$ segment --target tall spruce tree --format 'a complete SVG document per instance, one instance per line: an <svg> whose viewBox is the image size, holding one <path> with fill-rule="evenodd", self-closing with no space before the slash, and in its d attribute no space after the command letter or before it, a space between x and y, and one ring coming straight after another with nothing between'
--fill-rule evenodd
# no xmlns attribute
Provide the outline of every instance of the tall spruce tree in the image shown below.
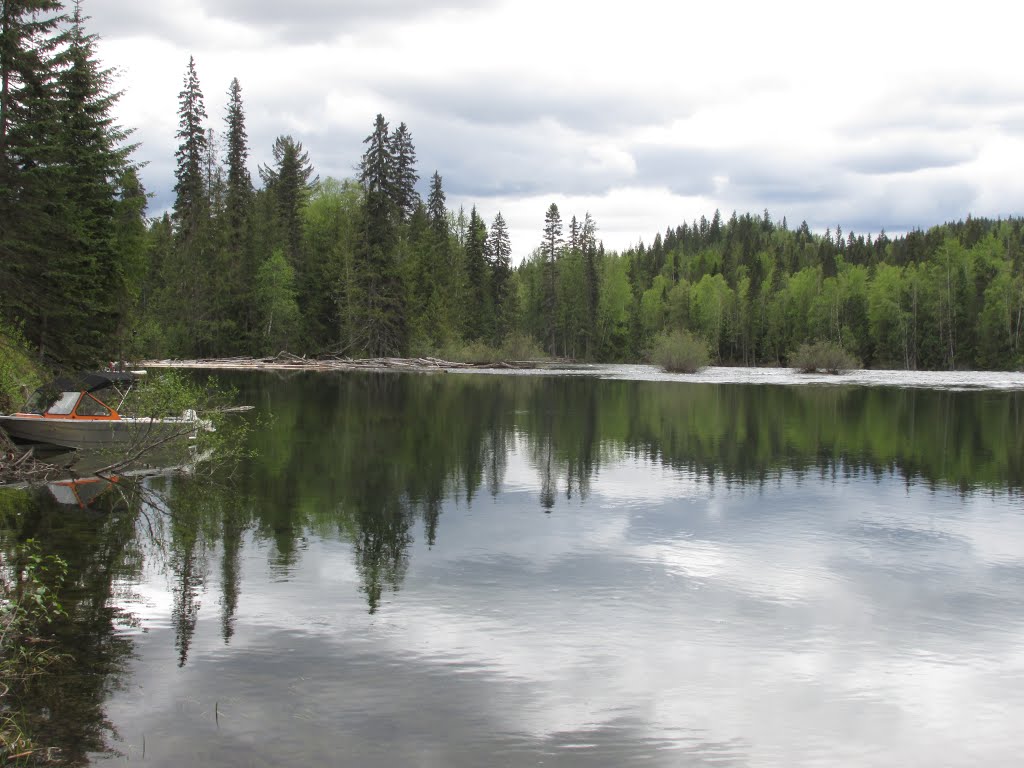
<svg viewBox="0 0 1024 768"><path fill-rule="evenodd" d="M403 121L391 136L391 151L393 162L390 184L392 188L391 194L401 222L412 216L420 199L415 187L419 178L415 168L416 154L411 134Z"/></svg>
<svg viewBox="0 0 1024 768"><path fill-rule="evenodd" d="M448 213L446 205L446 197L442 185L442 178L436 170L431 179L431 186L428 198L427 208L431 226L440 237L448 238Z"/></svg>
<svg viewBox="0 0 1024 768"><path fill-rule="evenodd" d="M588 333L587 338L586 355L590 360L593 356L596 345L597 314L600 297L600 274L598 262L598 247L596 237L597 225L588 211L585 216L580 235L580 241L584 262L584 275L586 310Z"/></svg>
<svg viewBox="0 0 1024 768"><path fill-rule="evenodd" d="M227 114L225 118L227 133L225 152L225 163L227 167L227 183L225 205L225 211L227 222L229 248L236 253L241 250L245 235L251 210L253 192L252 181L247 165L249 151L240 83L236 77L231 82L228 92Z"/></svg>
<svg viewBox="0 0 1024 768"><path fill-rule="evenodd" d="M138 260L139 254L118 251L118 236L122 216L142 216L137 207L138 198L122 207L120 183L139 186L128 173L133 170L128 159L135 146L126 143L129 133L115 124L111 113L121 93L111 91L112 70L100 67L95 54L97 37L86 33L80 2L75 2L58 61L58 107L62 115L56 159L62 168L63 195L54 204L61 234L59 258L55 259L63 298L59 312L51 315L51 329L69 360L79 363L94 361L100 354L121 351L114 340L128 307L130 263ZM62 328L52 322L58 318L64 320ZM127 192L135 196L137 188Z"/></svg>
<svg viewBox="0 0 1024 768"><path fill-rule="evenodd" d="M544 313L547 345L549 353L555 356L557 343L557 276L556 263L564 242L562 238L562 222L559 210L555 203L551 203L546 213L543 234L544 271L542 308Z"/></svg>
<svg viewBox="0 0 1024 768"><path fill-rule="evenodd" d="M160 325L168 337L169 353L181 355L209 355L219 351L219 341L223 334L218 321L222 316L219 298L222 276L217 273L217 244L211 230L211 207L209 198L211 157L210 138L205 125L207 116L194 58L190 57L179 99L179 128L176 135L180 143L176 152L176 195L172 217L175 239L174 248L165 263L157 305Z"/></svg>
<svg viewBox="0 0 1024 768"><path fill-rule="evenodd" d="M240 82L234 77L229 87L225 122L224 161L225 173L221 227L223 243L217 269L223 283L221 303L226 320L236 326L231 343L235 351L244 351L250 348L249 342L256 337L259 322L254 280L257 270L251 223L254 199L254 190L247 164L249 153Z"/></svg>
<svg viewBox="0 0 1024 768"><path fill-rule="evenodd" d="M467 288L464 337L470 339L490 339L493 334L493 306L491 300L491 284L487 254L487 230L474 205L471 209L465 248L465 256Z"/></svg>
<svg viewBox="0 0 1024 768"><path fill-rule="evenodd" d="M510 330L514 311L512 291L511 246L507 224L500 211L496 215L490 229L487 250L492 277L491 281L495 319L495 325L493 343L500 343Z"/></svg>
<svg viewBox="0 0 1024 768"><path fill-rule="evenodd" d="M367 146L359 166L359 177L364 193L359 240L356 247L354 262L354 283L350 298L355 307L350 348L374 356L403 354L407 346L407 319L405 315L404 289L397 261L398 232L397 227L398 213L392 196L390 182L392 178L394 160L390 145L387 121L378 113L373 131L364 141Z"/></svg>
<svg viewBox="0 0 1024 768"><path fill-rule="evenodd" d="M96 37L86 33L81 5L76 2L70 17L59 13L59 2L4 2L0 9L0 249L0 272L5 296L0 301L6 314L18 320L44 357L61 366L74 367L90 364L115 353L129 294L127 262L138 259L139 240L128 237L125 218L142 217L138 199L127 187L137 185L128 158L133 148L125 143L128 133L115 125L110 114L120 94L111 91L111 71L102 68L95 57Z"/></svg>
<svg viewBox="0 0 1024 768"><path fill-rule="evenodd" d="M177 163L175 174L177 181L174 189L176 195L173 218L180 239L187 241L196 237L208 210L204 169L208 141L204 123L207 118L202 91L196 70L194 57L190 57L182 90L179 94L179 128L176 136L180 142L175 155Z"/></svg>
<svg viewBox="0 0 1024 768"><path fill-rule="evenodd" d="M319 177L313 175L313 167L301 143L288 136L279 136L275 141L272 151L274 162L274 167L261 166L259 172L267 190L274 198L280 231L287 258L294 267L299 268L302 234L302 223L301 214Z"/></svg>
<svg viewBox="0 0 1024 768"><path fill-rule="evenodd" d="M60 169L53 156L59 125L57 74L54 52L60 41L57 28L66 18L61 14L62 4L56 0L5 0L0 7L0 287L0 310L10 320L25 322L27 335L43 352L44 313L37 312L38 302L48 300L46 277L43 273L51 256L55 223L48 205L60 195Z"/></svg>

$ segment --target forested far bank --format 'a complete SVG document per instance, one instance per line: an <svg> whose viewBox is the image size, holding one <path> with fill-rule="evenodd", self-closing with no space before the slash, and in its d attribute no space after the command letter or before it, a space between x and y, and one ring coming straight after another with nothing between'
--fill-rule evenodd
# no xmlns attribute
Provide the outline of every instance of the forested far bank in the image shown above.
<svg viewBox="0 0 1024 768"><path fill-rule="evenodd" d="M898 235L844 233L839 226L821 233L758 213L707 216L646 235L623 253L605 250L599 221L585 211L538 210L534 241L516 247L530 256L514 265L508 225L500 211L448 207L441 169L420 171L411 126L368 116L364 143L349 148L357 174L348 180L321 176L299 137L283 135L259 151L258 174L252 174L242 85L237 78L222 86L226 118L218 124L209 119L197 61L188 61L180 89L173 207L149 220L128 130L114 124L111 75L99 62L79 3L67 15L57 0L4 5L0 134L0 319L51 367L71 367L119 358L218 357L277 353L470 358L505 349L540 349L552 356L603 362L643 360L663 332L686 329L706 341L716 364L784 365L803 342L833 341L868 366L920 369L1020 369L1024 295L1021 219L971 219Z"/></svg>
<svg viewBox="0 0 1024 768"><path fill-rule="evenodd" d="M1020 330L1024 317L1021 218L998 221L972 218L894 237L828 230L823 234L773 219L769 213L706 217L669 229L622 253L605 250L599 224L587 211L561 211L554 202L538 215L536 240L528 258L513 266L508 227L500 211L488 222L475 206L450 210L439 170L421 180L411 128L403 122L394 128L382 114L369 124L355 179L318 178L313 160L294 137L280 136L272 148L273 163L260 167L260 189L245 174L246 143L240 85L231 83L222 155L214 151L218 138L207 127L194 63L190 61L180 102L179 191L174 211L150 226L148 264L133 353L147 356L194 357L277 353L472 358L482 349L534 347L556 357L605 362L645 360L659 333L687 329L707 342L714 363L783 366L803 342L833 341L870 367L1015 369L1021 366Z"/></svg>

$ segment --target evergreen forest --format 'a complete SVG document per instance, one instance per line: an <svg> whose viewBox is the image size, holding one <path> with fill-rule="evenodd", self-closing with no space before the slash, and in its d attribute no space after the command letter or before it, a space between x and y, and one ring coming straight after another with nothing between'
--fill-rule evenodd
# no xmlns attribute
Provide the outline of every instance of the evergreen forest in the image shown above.
<svg viewBox="0 0 1024 768"><path fill-rule="evenodd" d="M586 361L642 361L659 333L685 328L703 339L719 364L783 365L800 343L823 340L842 346L868 367L922 369L1018 369L1022 366L1024 311L1024 219L966 219L893 236L844 233L840 225L821 234L764 212L707 216L653 233L622 253L604 249L599 223L586 211L539 210L530 256L515 265L506 220L447 205L441 169L419 169L411 126L368 115L364 144L352 147L354 178L321 177L299 138L284 134L254 156L264 158L252 176L242 86L237 78L225 85L226 119L218 126L210 122L196 60L187 62L180 91L173 208L150 217L130 130L115 123L113 73L99 61L80 1L3 0L0 35L0 346L24 345L49 366L65 368L124 358L293 354L367 356L465 356L468 349L510 355L533 352Z"/></svg>

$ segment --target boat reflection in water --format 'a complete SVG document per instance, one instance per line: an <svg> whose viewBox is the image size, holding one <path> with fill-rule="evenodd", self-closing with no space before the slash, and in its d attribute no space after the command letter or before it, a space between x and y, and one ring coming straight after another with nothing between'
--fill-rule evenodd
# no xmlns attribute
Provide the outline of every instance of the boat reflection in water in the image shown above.
<svg viewBox="0 0 1024 768"><path fill-rule="evenodd" d="M85 478L71 479L48 483L46 489L58 504L69 506L76 506L82 509L89 507L103 494L120 481L120 476L115 475L107 477L96 476Z"/></svg>

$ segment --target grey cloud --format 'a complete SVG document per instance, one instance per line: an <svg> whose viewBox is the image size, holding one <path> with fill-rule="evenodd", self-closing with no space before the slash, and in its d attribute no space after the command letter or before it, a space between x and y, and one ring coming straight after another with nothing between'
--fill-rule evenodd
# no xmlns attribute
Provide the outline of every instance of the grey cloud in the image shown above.
<svg viewBox="0 0 1024 768"><path fill-rule="evenodd" d="M472 11L493 5L492 0L440 0L426 4L418 0L323 0L293 0L287 3L271 2L253 2L249 0L208 0L208 12L213 16L239 23L258 26L274 30L279 38L291 42L314 42L333 39L355 31L352 25L388 21L406 21L412 18L432 15L443 10L455 10Z"/></svg>
<svg viewBox="0 0 1024 768"><path fill-rule="evenodd" d="M89 19L88 28L104 38L113 38L141 33L150 34L157 28L162 36L167 33L164 5L156 3L136 2L125 2L121 0L91 0L82 8Z"/></svg>
<svg viewBox="0 0 1024 768"><path fill-rule="evenodd" d="M799 156L769 156L746 149L730 150L708 150L694 147L676 148L648 145L636 150L638 175L646 185L665 186L678 195L736 195L765 202L790 203L813 199L832 198L841 193L841 185L832 166L828 164L814 165ZM720 189L716 177L725 179Z"/></svg>
<svg viewBox="0 0 1024 768"><path fill-rule="evenodd" d="M710 195L714 189L714 176L727 175L734 163L727 153L691 148L678 148L644 145L635 150L634 155L637 165L637 175L646 186L663 186L680 195Z"/></svg>
<svg viewBox="0 0 1024 768"><path fill-rule="evenodd" d="M974 159L976 153L970 148L947 145L934 147L902 144L866 151L857 151L840 161L841 165L849 170L864 174L877 174L910 173L925 169L953 167Z"/></svg>
<svg viewBox="0 0 1024 768"><path fill-rule="evenodd" d="M725 201L729 210L758 211L767 208L777 220L786 215L792 222L806 220L815 230L841 225L845 231L870 232L901 232L939 222L963 218L971 209L978 193L976 186L963 180L926 178L913 175L915 171L953 166L970 159L973 151L965 148L912 149L903 144L868 152L856 151L825 159L797 154L768 156L745 149L730 151L647 146L636 150L638 176L645 184L662 185L681 195L704 195ZM892 183L878 177L897 173L906 175Z"/></svg>
<svg viewBox="0 0 1024 768"><path fill-rule="evenodd" d="M1000 121L1000 126L1004 132L1017 135L1024 135L1024 113L1008 117Z"/></svg>
<svg viewBox="0 0 1024 768"><path fill-rule="evenodd" d="M428 16L443 10L475 10L491 6L494 0L440 0L430 3L413 0L295 0L285 3L262 0L202 0L201 7L206 16L261 29L281 40L294 43L314 43L332 39L356 31L352 25L359 25L359 32L371 23ZM184 42L194 39L197 29L175 28L176 17L163 4L120 0L91 0L86 10L98 26L97 30L103 37L153 33L158 28L160 35Z"/></svg>
<svg viewBox="0 0 1024 768"><path fill-rule="evenodd" d="M935 136L974 129L980 124L992 121L1002 123L1001 115L1009 105L1021 104L1024 100L1024 89L1004 87L982 83L933 83L927 85L893 92L881 98L861 116L848 122L840 128L841 134L854 139L889 134L903 134L915 139L921 136Z"/></svg>
<svg viewBox="0 0 1024 768"><path fill-rule="evenodd" d="M550 119L565 127L591 134L602 134L628 127L632 128L661 124L693 114L693 105L670 104L640 92L605 89L595 91L571 90L545 83L499 82L477 79L455 83L401 81L380 83L378 87L388 98L425 112L485 126L502 125L523 127L544 119Z"/></svg>
<svg viewBox="0 0 1024 768"><path fill-rule="evenodd" d="M603 168L593 162L585 145L556 139L539 126L528 130L499 125L484 127L424 117L416 122L409 122L418 151L420 174L425 177L437 170L443 177L446 192L451 195L468 197L527 196L545 193L570 194L601 194L628 181L631 174L624 169Z"/></svg>
<svg viewBox="0 0 1024 768"><path fill-rule="evenodd" d="M822 230L826 227L842 226L845 232L869 233L876 234L883 229L889 233L900 233L931 226L938 223L963 219L967 214L986 215L990 212L977 210L974 205L979 191L974 185L958 180L933 181L908 178L902 183L878 189L871 179L859 179L852 181L846 194L839 198L830 200L808 200L799 206L788 208L791 223L797 218L806 219L812 228Z"/></svg>

